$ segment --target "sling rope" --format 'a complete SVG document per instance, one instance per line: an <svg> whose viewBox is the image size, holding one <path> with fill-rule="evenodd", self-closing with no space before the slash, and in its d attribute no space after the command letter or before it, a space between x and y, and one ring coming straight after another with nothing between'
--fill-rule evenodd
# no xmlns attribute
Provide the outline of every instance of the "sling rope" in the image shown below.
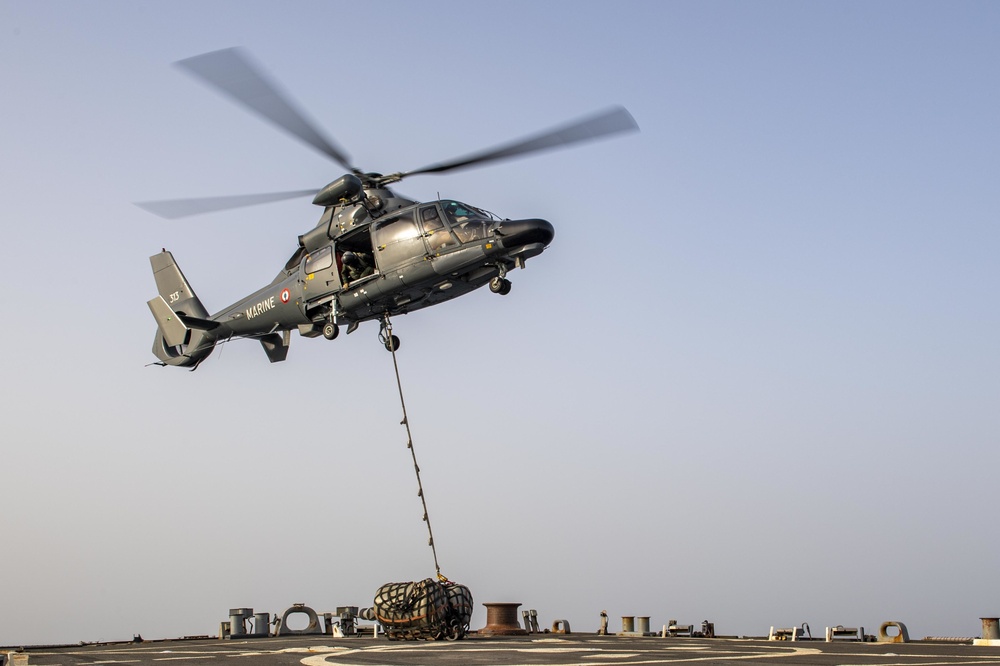
<svg viewBox="0 0 1000 666"><path fill-rule="evenodd" d="M422 485L420 474L420 468L417 461L410 428L408 420L396 355L396 345L397 339L392 334L392 326L388 314L385 313L380 338L392 354L393 362L403 417L401 424L405 426L407 437L407 447L410 451L418 485L418 495L421 500L423 511L423 521L426 523L429 537L428 544L431 547L437 578L442 581L448 580L440 571L425 495Z"/></svg>

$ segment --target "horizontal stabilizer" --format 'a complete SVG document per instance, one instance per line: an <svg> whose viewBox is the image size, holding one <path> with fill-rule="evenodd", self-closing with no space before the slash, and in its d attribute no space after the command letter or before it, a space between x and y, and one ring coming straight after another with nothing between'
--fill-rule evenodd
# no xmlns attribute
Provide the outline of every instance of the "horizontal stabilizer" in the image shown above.
<svg viewBox="0 0 1000 666"><path fill-rule="evenodd" d="M179 314L177 315L180 319L187 327L200 330L211 331L219 327L221 323L201 318L189 316L184 314Z"/></svg>
<svg viewBox="0 0 1000 666"><path fill-rule="evenodd" d="M189 329L177 314L172 310L163 297L159 295L146 302L158 326L167 345L172 347L181 345L185 343Z"/></svg>

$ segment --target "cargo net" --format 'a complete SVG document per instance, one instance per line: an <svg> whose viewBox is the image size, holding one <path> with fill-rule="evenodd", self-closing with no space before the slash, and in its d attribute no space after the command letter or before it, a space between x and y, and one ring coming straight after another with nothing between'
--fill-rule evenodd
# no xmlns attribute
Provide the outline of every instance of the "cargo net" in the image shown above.
<svg viewBox="0 0 1000 666"><path fill-rule="evenodd" d="M389 640L457 640L463 638L469 630L473 607L473 600L470 590L465 586L446 580L440 581L429 578L418 582L388 583L378 589L373 603L374 616L381 624Z"/></svg>

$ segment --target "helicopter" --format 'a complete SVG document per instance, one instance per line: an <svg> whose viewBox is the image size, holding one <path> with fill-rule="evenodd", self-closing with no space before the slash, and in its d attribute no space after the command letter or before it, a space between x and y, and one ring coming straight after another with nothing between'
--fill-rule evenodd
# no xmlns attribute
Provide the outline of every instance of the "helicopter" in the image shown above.
<svg viewBox="0 0 1000 666"><path fill-rule="evenodd" d="M391 353L400 348L399 338L391 333L390 318L447 301L488 285L490 291L505 296L512 289L507 274L543 252L554 239L554 226L544 219L505 219L478 207L448 198L418 203L387 187L409 176L441 173L638 129L628 110L618 106L511 143L409 171L384 174L357 169L342 148L322 134L241 48L230 48L184 59L174 64L319 152L348 172L320 189L218 197L137 202L136 206L161 217L170 219L310 195L323 212L314 228L299 236L297 248L271 283L216 313L209 314L167 249L150 257L158 295L146 303L158 325L152 350L161 365L196 369L220 343L239 338L258 339L271 363L285 361L294 329L303 337L336 339L344 325L349 335L364 321L380 321L379 339Z"/></svg>

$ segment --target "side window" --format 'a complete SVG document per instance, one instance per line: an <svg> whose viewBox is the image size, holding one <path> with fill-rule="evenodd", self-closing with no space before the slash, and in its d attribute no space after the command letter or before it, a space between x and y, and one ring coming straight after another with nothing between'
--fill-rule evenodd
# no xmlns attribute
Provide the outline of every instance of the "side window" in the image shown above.
<svg viewBox="0 0 1000 666"><path fill-rule="evenodd" d="M333 263L332 247L326 246L306 256L305 273L310 274L330 268Z"/></svg>
<svg viewBox="0 0 1000 666"><path fill-rule="evenodd" d="M436 206L428 206L420 210L421 223L424 235L427 241L429 251L433 253L446 246L455 244L455 240L450 232L445 226L441 218L438 210Z"/></svg>

